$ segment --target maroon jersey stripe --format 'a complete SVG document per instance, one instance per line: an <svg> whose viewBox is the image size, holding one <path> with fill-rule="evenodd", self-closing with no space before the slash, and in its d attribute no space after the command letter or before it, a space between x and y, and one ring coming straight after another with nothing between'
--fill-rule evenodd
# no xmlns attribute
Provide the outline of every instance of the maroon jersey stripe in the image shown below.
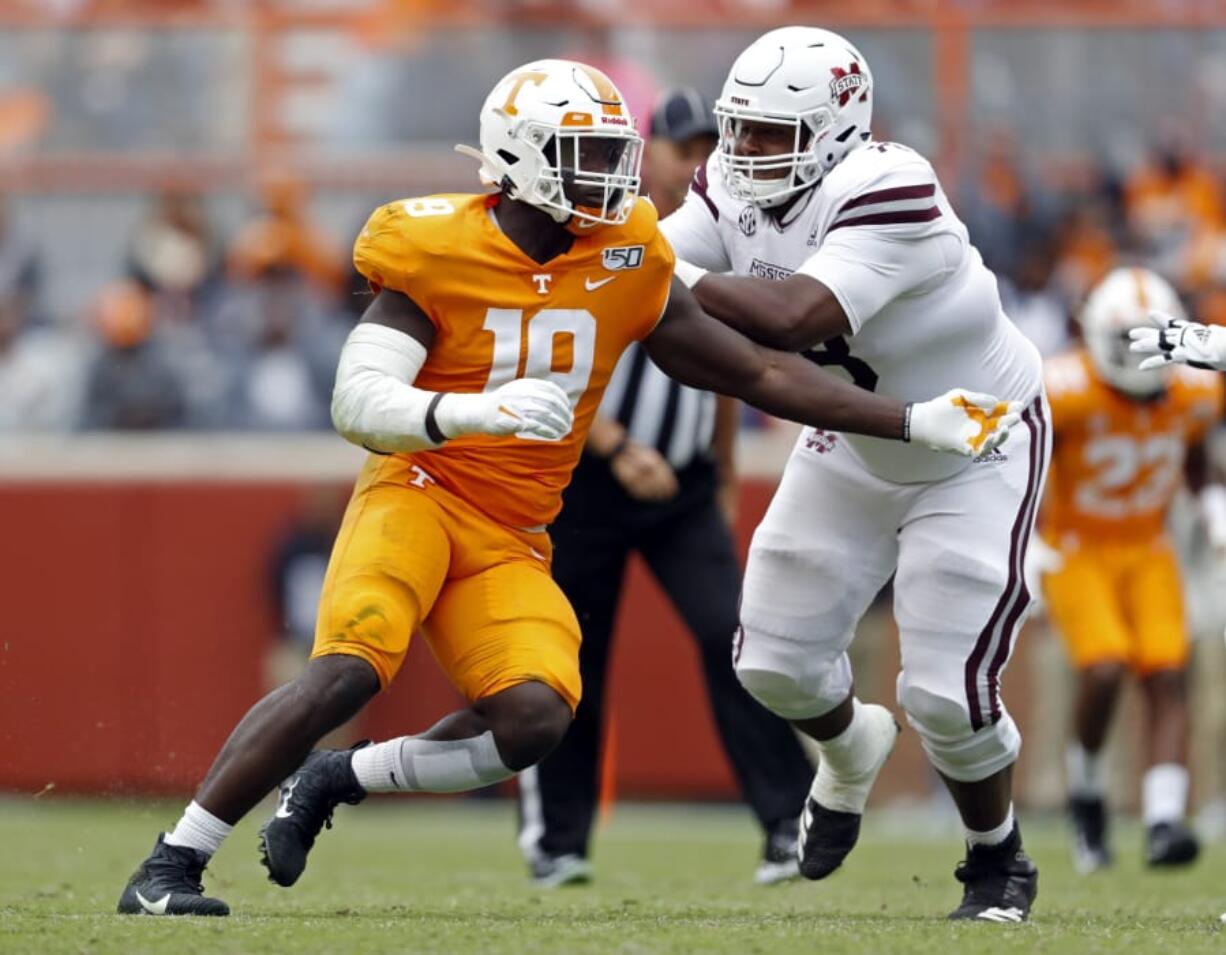
<svg viewBox="0 0 1226 955"><path fill-rule="evenodd" d="M713 217L717 222L720 217L718 209L708 195L708 179L706 165L697 166L691 184L691 191L702 199L707 206Z"/></svg>
<svg viewBox="0 0 1226 955"><path fill-rule="evenodd" d="M938 207L933 206L925 209L875 213L862 215L837 221L830 226L827 233L843 227L867 225L884 225L927 222L933 220L943 215Z"/></svg>
<svg viewBox="0 0 1226 955"><path fill-rule="evenodd" d="M887 202L928 198L935 196L935 184L929 183L919 185L895 187L865 193L850 200L840 208L839 213L867 205Z"/></svg>

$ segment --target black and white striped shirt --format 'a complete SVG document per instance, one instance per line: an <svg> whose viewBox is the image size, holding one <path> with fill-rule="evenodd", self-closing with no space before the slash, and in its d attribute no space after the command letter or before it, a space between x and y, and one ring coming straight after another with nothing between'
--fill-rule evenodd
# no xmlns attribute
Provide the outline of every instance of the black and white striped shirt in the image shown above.
<svg viewBox="0 0 1226 955"><path fill-rule="evenodd" d="M684 386L672 380L651 361L642 345L633 344L622 356L609 383L599 410L600 415L617 420L625 427L631 440L656 448L677 471L684 468L710 449L714 433L717 400L715 394Z"/></svg>

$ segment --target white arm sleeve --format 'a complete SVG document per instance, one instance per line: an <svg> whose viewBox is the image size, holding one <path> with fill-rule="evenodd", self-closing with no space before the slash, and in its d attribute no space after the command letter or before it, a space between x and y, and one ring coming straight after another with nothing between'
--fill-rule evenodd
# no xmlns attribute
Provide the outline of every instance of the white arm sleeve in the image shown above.
<svg viewBox="0 0 1226 955"><path fill-rule="evenodd" d="M796 271L816 279L831 290L842 306L854 334L859 332L864 323L893 300L928 283L945 277L958 267L965 252L963 244L954 234L943 232L919 238L898 237L877 229L861 227L851 227L835 231L826 237L819 249Z"/></svg>
<svg viewBox="0 0 1226 955"><path fill-rule="evenodd" d="M412 383L426 360L428 349L410 335L380 324L365 322L357 325L349 335L340 355L331 405L332 420L337 431L349 441L373 451L387 453L418 450L440 446L427 435L426 416L435 393L413 387Z"/></svg>

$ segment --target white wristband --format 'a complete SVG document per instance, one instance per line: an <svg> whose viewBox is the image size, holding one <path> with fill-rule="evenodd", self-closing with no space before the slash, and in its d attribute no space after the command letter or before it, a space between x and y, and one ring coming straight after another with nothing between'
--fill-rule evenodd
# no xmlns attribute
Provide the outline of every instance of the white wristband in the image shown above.
<svg viewBox="0 0 1226 955"><path fill-rule="evenodd" d="M674 266L674 276L682 282L688 289L692 289L694 285L708 274L707 270L702 269L683 260L677 259Z"/></svg>

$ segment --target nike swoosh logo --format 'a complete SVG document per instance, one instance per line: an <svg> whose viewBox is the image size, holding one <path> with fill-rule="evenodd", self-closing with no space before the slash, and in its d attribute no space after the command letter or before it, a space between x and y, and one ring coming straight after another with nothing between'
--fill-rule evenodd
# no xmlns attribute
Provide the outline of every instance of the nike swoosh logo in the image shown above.
<svg viewBox="0 0 1226 955"><path fill-rule="evenodd" d="M598 281L594 281L590 278L585 278L585 289L590 292L594 291L615 280L618 276L614 275Z"/></svg>
<svg viewBox="0 0 1226 955"><path fill-rule="evenodd" d="M141 907L148 913L154 915L166 915L167 909L171 894L167 893L165 896L155 903L149 901L137 890L136 896Z"/></svg>
<svg viewBox="0 0 1226 955"><path fill-rule="evenodd" d="M542 561L546 560L545 559L544 555L540 553L534 548L529 547L529 549L532 556Z"/></svg>
<svg viewBox="0 0 1226 955"><path fill-rule="evenodd" d="M274 814L276 818L290 818L293 813L288 808L289 801L294 790L300 781L300 777L295 777L291 782L283 787L281 794L280 802Z"/></svg>

